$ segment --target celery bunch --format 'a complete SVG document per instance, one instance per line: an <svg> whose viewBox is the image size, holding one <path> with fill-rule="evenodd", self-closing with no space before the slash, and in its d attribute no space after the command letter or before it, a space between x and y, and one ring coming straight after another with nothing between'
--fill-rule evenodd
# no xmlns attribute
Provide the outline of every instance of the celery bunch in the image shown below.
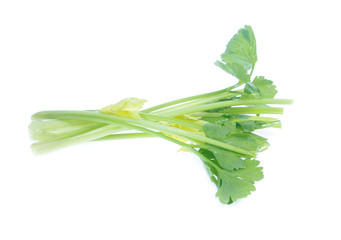
<svg viewBox="0 0 341 240"><path fill-rule="evenodd" d="M252 74L257 60L255 36L250 26L245 26L234 36L227 45L226 50L221 56L221 60L214 64L238 79L237 84L221 90L180 99L165 103L143 110L143 105L146 100L134 98L129 98L97 110L73 111L44 111L34 114L29 127L31 138L37 142L32 144L32 149L36 154L44 153L83 142L105 140L148 137L159 137L179 145L182 149L193 153L201 159L212 182L216 185L218 190L216 195L222 203L230 204L240 198L244 198L255 190L254 183L263 178L262 169L256 159L257 153L265 150L269 145L266 139L253 132L258 129L281 126L281 122L276 118L266 116L262 114L282 114L284 108L269 106L275 104L291 104L292 100L274 98L277 92L276 87L272 81L266 79L262 76L257 76L252 79Z"/></svg>

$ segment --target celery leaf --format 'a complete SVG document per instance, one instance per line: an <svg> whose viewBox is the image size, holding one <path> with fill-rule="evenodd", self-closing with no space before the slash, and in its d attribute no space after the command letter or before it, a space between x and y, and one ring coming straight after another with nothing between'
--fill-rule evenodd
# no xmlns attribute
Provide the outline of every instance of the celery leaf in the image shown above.
<svg viewBox="0 0 341 240"><path fill-rule="evenodd" d="M238 199L247 197L251 192L256 190L255 185L254 187L254 182L263 179L262 167L258 167L260 161L247 159L245 161L245 166L247 167L231 171L219 170L218 177L218 190L216 195L222 203L226 203L230 204Z"/></svg>
<svg viewBox="0 0 341 240"><path fill-rule="evenodd" d="M245 87L244 88L244 92L248 94L249 95L244 95L243 98L274 98L274 97L277 93L276 87L271 80L266 79L262 76L258 76L251 82L246 83Z"/></svg>
<svg viewBox="0 0 341 240"><path fill-rule="evenodd" d="M257 60L256 46L256 42L254 34L251 26L246 26L239 30L228 43L225 51L221 56L223 62L228 63L235 63L241 65L247 71L252 68L255 64Z"/></svg>

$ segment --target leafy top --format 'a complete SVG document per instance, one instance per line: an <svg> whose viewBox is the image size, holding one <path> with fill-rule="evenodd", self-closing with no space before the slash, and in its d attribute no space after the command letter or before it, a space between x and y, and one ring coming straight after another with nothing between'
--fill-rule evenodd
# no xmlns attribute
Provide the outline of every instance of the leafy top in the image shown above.
<svg viewBox="0 0 341 240"><path fill-rule="evenodd" d="M221 56L221 61L216 61L215 64L219 67L225 71L238 78L242 82L250 82L250 76L247 72L252 69L257 61L256 42L252 27L247 25L238 31L229 42L226 47L225 52Z"/></svg>
<svg viewBox="0 0 341 240"><path fill-rule="evenodd" d="M223 62L228 63L235 63L239 64L243 66L245 70L251 69L255 64L257 60L256 46L256 42L254 34L251 26L246 26L239 30L237 34L234 35L227 45L225 52L221 56Z"/></svg>

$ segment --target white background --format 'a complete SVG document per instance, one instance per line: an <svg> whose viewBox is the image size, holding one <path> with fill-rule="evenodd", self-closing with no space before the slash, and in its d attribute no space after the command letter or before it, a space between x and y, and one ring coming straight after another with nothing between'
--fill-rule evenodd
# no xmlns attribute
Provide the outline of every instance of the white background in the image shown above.
<svg viewBox="0 0 341 240"><path fill-rule="evenodd" d="M340 11L336 1L174 1L61 1L25 1L5 0L0 2L0 98L1 110L0 195L0 240L25 239L104 239L310 239L341 239L340 226L340 184L340 66L341 62ZM234 83L234 79L212 64L224 50L227 42L245 24L253 26L258 46L258 60L254 74L273 80L279 89L278 97L295 99L295 104L286 106L282 130L274 129L263 134L270 139L271 148L259 155L266 177L256 184L257 191L247 198L230 205L222 205L215 196L216 189L210 181L198 158L188 153L177 153L178 147L160 139L146 139L88 143L37 157L31 153L27 128L31 114L43 110L78 109L97 109L127 97L148 98L147 106L178 98L221 89Z"/></svg>

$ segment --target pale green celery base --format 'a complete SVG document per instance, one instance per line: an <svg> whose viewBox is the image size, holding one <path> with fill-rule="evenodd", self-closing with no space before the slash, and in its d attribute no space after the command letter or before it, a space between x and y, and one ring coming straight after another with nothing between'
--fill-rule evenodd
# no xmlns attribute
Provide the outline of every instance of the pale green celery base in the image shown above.
<svg viewBox="0 0 341 240"><path fill-rule="evenodd" d="M69 131L65 131L64 129L61 131L54 131L50 132L46 130L46 131L40 129L30 128L30 135L32 140L41 141L46 141L44 142L51 141L56 141L76 136L96 129L104 126L107 124L97 123L91 123L93 124L85 125L81 125L77 127L75 126Z"/></svg>
<svg viewBox="0 0 341 240"><path fill-rule="evenodd" d="M115 125L109 125L90 131L86 132L82 134L67 138L56 141L42 141L35 143L32 144L32 149L35 154L39 154L46 153L52 151L69 146L77 144L94 140L108 135L109 134L114 134L114 133L122 130L122 128Z"/></svg>

